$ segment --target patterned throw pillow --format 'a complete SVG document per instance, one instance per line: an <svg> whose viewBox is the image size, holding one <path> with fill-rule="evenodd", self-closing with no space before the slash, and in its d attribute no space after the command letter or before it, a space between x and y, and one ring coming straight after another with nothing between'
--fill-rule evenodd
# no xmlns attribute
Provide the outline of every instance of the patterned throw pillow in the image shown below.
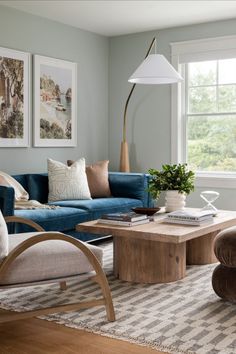
<svg viewBox="0 0 236 354"><path fill-rule="evenodd" d="M92 198L100 198L109 197L112 195L111 194L108 177L108 167L109 161L107 160L103 160L105 161L99 161L91 165L86 166L86 171L88 183L90 191ZM67 160L67 162L68 166L72 166L75 162L76 161L71 160Z"/></svg>
<svg viewBox="0 0 236 354"><path fill-rule="evenodd" d="M62 163L48 158L48 168L49 190L48 201L68 200L81 199L91 199L91 195L89 189L87 178L85 170L85 159L81 158L80 160L76 161L76 163L69 167Z"/></svg>
<svg viewBox="0 0 236 354"><path fill-rule="evenodd" d="M0 261L2 261L8 254L8 232L7 228L6 223L2 214L0 210Z"/></svg>

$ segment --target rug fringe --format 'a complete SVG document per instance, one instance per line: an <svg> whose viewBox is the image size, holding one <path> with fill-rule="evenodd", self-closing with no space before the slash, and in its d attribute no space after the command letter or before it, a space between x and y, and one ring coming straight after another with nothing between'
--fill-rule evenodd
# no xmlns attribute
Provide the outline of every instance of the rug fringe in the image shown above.
<svg viewBox="0 0 236 354"><path fill-rule="evenodd" d="M42 320L46 320L50 322L54 322L58 324L63 325L67 327L75 329L84 330L87 332L100 335L104 337L107 337L124 341L142 346L146 346L152 348L150 349L154 349L162 351L168 354L196 354L195 352L187 350L183 350L172 346L164 345L160 343L154 343L150 341L137 339L137 340L129 336L125 337L114 333L114 334L109 333L95 327L93 329L83 324L83 325L75 324L68 322L65 320L62 321L55 316L54 315L50 315L50 317L37 317Z"/></svg>

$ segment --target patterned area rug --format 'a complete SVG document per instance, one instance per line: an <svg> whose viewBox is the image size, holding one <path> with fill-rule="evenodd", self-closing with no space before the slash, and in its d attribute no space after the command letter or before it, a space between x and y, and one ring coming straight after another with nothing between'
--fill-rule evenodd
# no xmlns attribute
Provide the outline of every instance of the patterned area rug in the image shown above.
<svg viewBox="0 0 236 354"><path fill-rule="evenodd" d="M117 320L112 323L106 321L104 307L98 307L77 312L63 313L47 316L41 318L74 328L83 329L96 333L137 343L175 354L183 353L208 354L236 354L236 305L221 301L214 293L211 286L211 275L215 265L197 266L188 267L186 278L177 282L166 284L144 285L125 282L115 279L112 273L112 244L107 242L104 246L105 258L105 270L108 276L114 302ZM61 292L57 284L5 290L0 292L0 307L7 309L14 309L18 311L36 308L36 303L41 307L53 304L61 304L69 300L72 302L100 296L100 291L96 284L87 280L78 284L74 282L70 283L66 291Z"/></svg>

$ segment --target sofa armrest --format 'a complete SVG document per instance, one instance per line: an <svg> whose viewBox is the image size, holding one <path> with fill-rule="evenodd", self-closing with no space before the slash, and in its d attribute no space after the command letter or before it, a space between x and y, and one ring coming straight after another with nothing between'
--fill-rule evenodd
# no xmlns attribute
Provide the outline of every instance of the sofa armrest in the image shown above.
<svg viewBox="0 0 236 354"><path fill-rule="evenodd" d="M0 208L4 216L9 216L14 215L14 203L15 193L13 188L11 187L4 186L0 186Z"/></svg>
<svg viewBox="0 0 236 354"><path fill-rule="evenodd" d="M138 173L113 172L109 172L109 181L111 193L114 197L122 197L138 199L142 201L144 207L149 207L153 206L152 199L147 191L149 176L148 174Z"/></svg>

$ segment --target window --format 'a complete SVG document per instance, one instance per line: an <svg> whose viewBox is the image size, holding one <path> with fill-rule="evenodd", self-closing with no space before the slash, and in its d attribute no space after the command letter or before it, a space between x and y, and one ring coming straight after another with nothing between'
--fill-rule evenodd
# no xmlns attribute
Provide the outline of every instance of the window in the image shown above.
<svg viewBox="0 0 236 354"><path fill-rule="evenodd" d="M186 64L185 70L186 90L186 105L185 109L186 113L186 130L187 134L186 141L186 159L190 167L197 171L207 171L236 172L236 58L231 59L190 63Z"/></svg>
<svg viewBox="0 0 236 354"><path fill-rule="evenodd" d="M183 84L172 85L172 134L171 138L172 163L187 162L196 172L198 186L207 187L236 187L236 36L228 36L208 39L175 43L171 43L172 63L184 78Z"/></svg>

